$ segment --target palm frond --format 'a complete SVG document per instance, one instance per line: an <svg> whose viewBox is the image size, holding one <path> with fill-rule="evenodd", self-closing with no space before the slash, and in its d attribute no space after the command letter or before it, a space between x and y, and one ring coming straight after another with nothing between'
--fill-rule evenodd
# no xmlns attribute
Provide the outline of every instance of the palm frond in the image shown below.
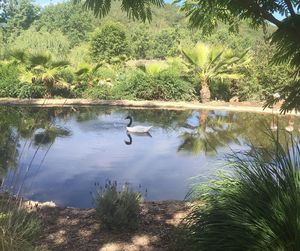
<svg viewBox="0 0 300 251"><path fill-rule="evenodd" d="M162 7L165 5L164 0L121 0L121 9L125 12L127 13L128 17L134 20L139 19L145 22L147 20L151 21L152 19L152 8L153 6ZM103 17L107 15L109 12L111 8L111 4L112 0L84 0L84 6L89 9L93 10L95 15L99 17ZM80 1L82 0L76 0L73 2L78 3L82 2Z"/></svg>
<svg viewBox="0 0 300 251"><path fill-rule="evenodd" d="M51 59L51 55L46 53L42 53L38 54L31 54L29 58L29 62L32 68L33 67L40 65L44 66L48 64L49 62L50 64Z"/></svg>

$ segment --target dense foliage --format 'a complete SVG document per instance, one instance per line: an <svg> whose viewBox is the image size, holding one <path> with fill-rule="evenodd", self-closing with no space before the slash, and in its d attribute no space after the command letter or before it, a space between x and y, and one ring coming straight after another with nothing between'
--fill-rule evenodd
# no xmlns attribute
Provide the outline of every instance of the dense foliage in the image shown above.
<svg viewBox="0 0 300 251"><path fill-rule="evenodd" d="M276 50L265 38L274 31L274 27L266 25L266 34L260 31L250 30L246 21L240 24L240 34L229 33L227 24L220 24L209 36L198 30L190 30L183 15L175 5L164 4L164 8L156 8L161 5L160 1L143 1L142 9L151 10L152 22L148 23L135 22L127 17L126 11L135 18L141 18L142 12L133 13L138 6L132 6L132 1L119 3L113 2L111 6L103 5L95 6L92 1L86 2L84 10L81 3L75 4L68 2L41 7L28 0L9 1L2 5L0 36L0 71L5 71L5 81L1 81L3 96L27 98L44 97L76 97L110 99L140 99L185 100L199 99L200 86L199 82L203 80L202 75L194 74L197 67L187 67L190 60L183 61L189 51L200 41L210 48L216 48L222 45L220 49L224 55L231 50L236 58L248 50L247 58L249 59L247 66L236 71L228 70L229 78L222 74L218 77L211 78L207 90L211 92L211 98L228 100L234 96L242 100L262 100L279 88L287 88L294 79L291 68L284 61L280 66L268 64ZM29 60L33 58L48 58L46 62L32 65ZM166 66L157 76L150 72L160 64ZM103 19L93 16L94 6ZM148 70L140 71L141 66ZM125 13L119 8L124 6ZM149 18L148 13L144 18ZM9 69L7 65L13 65Z"/></svg>
<svg viewBox="0 0 300 251"><path fill-rule="evenodd" d="M300 99L298 90L300 83L300 16L299 12L300 8L300 2L297 0L278 0L274 1L262 0L256 0L244 1L234 0L230 1L224 0L213 0L183 1L178 0L177 2L181 2L181 8L189 19L191 26L195 27L199 27L207 33L211 33L213 29L217 27L220 21L229 24L230 30L238 30L241 21L246 20L250 22L253 27L265 26L268 22L278 27L271 35L271 42L275 47L272 61L278 64L287 63L293 68L293 72L294 79L287 87L279 88L280 99L285 100L281 110L285 112L293 109L300 111ZM279 101L271 96L266 105L272 105ZM282 20L274 15L278 13L284 17Z"/></svg>
<svg viewBox="0 0 300 251"><path fill-rule="evenodd" d="M107 23L98 31L96 31L92 38L91 43L91 54L94 61L97 62L106 61L104 62L114 63L114 61L118 61L122 59L124 60L129 53L129 48L126 36L125 29L121 25L114 23L108 24Z"/></svg>
<svg viewBox="0 0 300 251"><path fill-rule="evenodd" d="M299 161L300 151L298 139L286 138L286 142L282 146L274 136L271 140L272 146L268 148L252 147L250 151L243 153L237 153L229 158L232 172L220 174L207 183L195 186L190 196L194 203L190 213L186 218L184 231L187 235L185 249L192 250L294 250L300 249L299 236L300 227L299 222L300 190Z"/></svg>

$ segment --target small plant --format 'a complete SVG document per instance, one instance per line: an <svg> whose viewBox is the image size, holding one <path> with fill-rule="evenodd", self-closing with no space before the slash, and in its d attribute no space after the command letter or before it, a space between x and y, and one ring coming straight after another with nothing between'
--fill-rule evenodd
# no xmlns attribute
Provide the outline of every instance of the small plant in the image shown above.
<svg viewBox="0 0 300 251"><path fill-rule="evenodd" d="M117 182L108 181L104 187L97 187L96 193L94 194L93 199L95 204L96 210L97 215L105 226L110 229L118 229L122 228L135 229L138 227L139 216L141 209L140 204L142 200L141 193L135 192L130 188L128 183L126 183L118 190L117 186Z"/></svg>
<svg viewBox="0 0 300 251"><path fill-rule="evenodd" d="M26 209L21 206L19 201L11 201L14 199L6 198L1 198L0 213L0 250L6 251L10 251L21 250L28 251L35 250L35 243L38 238L41 227L41 223L38 217L34 212L30 212Z"/></svg>

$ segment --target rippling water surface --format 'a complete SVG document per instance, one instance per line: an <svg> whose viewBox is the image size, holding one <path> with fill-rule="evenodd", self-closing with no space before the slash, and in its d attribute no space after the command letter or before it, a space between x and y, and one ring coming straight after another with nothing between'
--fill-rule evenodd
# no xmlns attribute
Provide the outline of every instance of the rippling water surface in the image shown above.
<svg viewBox="0 0 300 251"><path fill-rule="evenodd" d="M145 195L147 200L160 200L183 199L194 180L205 180L215 169L224 167L226 153L233 151L248 149L248 143L268 147L269 140L265 130L278 123L279 132L281 139L289 135L285 129L288 125L293 127L293 134L298 134L299 119L292 117L279 117L250 113L236 113L220 111L194 110L175 111L169 110L143 109L130 109L115 107L77 107L55 108L5 107L1 106L0 111L0 170L4 189L14 193L21 193L25 198L42 201L55 201L58 205L65 206L88 207L92 206L91 194L95 189L95 183L103 186L108 179L120 183L129 182L134 189L141 190ZM123 119L130 114L134 119L133 125L153 126L150 135L126 135L126 125L128 121Z"/></svg>

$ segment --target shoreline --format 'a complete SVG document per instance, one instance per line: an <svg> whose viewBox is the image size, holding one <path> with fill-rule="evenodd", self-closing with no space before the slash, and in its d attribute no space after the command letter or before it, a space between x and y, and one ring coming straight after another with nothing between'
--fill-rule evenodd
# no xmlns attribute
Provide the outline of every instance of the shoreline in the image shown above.
<svg viewBox="0 0 300 251"><path fill-rule="evenodd" d="M23 208L28 210L28 212L35 212L38 217L41 221L41 230L40 235L36 243L38 250L64 250L81 251L83 250L94 251L161 251L172 250L173 241L172 241L179 225L189 211L191 203L181 200L149 201L141 203L141 211L139 215L139 219L138 228L134 230L125 230L127 229L113 230L107 229L102 223L96 213L96 208L87 208L65 207L56 205L54 201L42 202L24 199L20 197ZM0 193L0 199L7 199L8 193ZM14 196L10 202L19 204L19 202Z"/></svg>
<svg viewBox="0 0 300 251"><path fill-rule="evenodd" d="M122 100L100 100L78 99L26 99L4 98L0 98L0 105L13 106L25 106L48 107L58 107L81 106L119 106L133 108L137 108L144 109L142 108L163 109L177 110L196 109L219 110L227 111L244 112L249 112L271 114L280 114L279 106L277 106L273 109L269 108L263 109L263 102L237 102L233 103L220 101L213 101L204 104L199 102L167 101L144 101ZM299 115L293 111L287 114L299 116Z"/></svg>

